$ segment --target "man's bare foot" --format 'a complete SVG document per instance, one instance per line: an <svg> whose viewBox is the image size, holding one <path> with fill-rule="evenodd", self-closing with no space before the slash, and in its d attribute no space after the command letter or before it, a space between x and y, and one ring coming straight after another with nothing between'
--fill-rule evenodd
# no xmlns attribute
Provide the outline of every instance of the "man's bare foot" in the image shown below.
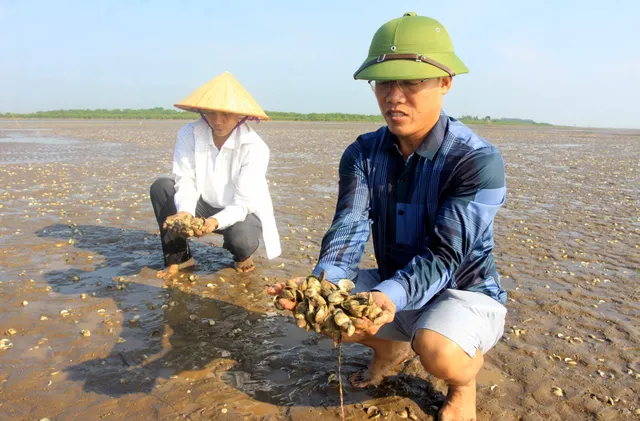
<svg viewBox="0 0 640 421"><path fill-rule="evenodd" d="M256 268L254 263L251 257L250 257L245 260L240 262L235 262L235 265L236 271L244 273L253 271Z"/></svg>
<svg viewBox="0 0 640 421"><path fill-rule="evenodd" d="M457 386L449 385L447 397L443 406L440 411L439 416L439 421L476 421L476 383L475 379L466 385L462 386Z"/></svg>
<svg viewBox="0 0 640 421"><path fill-rule="evenodd" d="M168 278L176 274L181 270L195 265L195 261L193 257L188 260L184 262L179 264L175 264L171 265L164 269L157 272L156 275L159 278Z"/></svg>
<svg viewBox="0 0 640 421"><path fill-rule="evenodd" d="M384 340L374 338L371 342L361 342L374 349L374 357L370 365L367 370L358 371L349 377L350 384L357 388L363 388L369 386L376 386L382 381L384 377L390 373L393 368L405 361L413 354L410 344L407 342Z"/></svg>

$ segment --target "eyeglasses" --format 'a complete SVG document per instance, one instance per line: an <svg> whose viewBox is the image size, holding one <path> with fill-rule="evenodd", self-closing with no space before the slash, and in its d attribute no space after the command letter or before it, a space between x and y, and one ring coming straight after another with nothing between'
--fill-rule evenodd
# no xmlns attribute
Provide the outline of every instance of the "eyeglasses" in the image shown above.
<svg viewBox="0 0 640 421"><path fill-rule="evenodd" d="M403 93L408 94L415 94L424 89L426 85L424 83L431 79L423 79L421 80L397 80L393 81L373 80L368 81L374 93L378 95L387 95L391 90L392 84L396 83L399 88Z"/></svg>

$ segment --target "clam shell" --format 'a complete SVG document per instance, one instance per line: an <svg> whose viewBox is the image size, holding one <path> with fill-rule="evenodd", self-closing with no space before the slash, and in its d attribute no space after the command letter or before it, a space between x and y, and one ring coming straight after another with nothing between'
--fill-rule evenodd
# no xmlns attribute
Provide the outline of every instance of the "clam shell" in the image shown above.
<svg viewBox="0 0 640 421"><path fill-rule="evenodd" d="M350 322L350 320L348 316L341 310L337 310L334 314L334 320L336 325L340 327L344 326L345 325Z"/></svg>
<svg viewBox="0 0 640 421"><path fill-rule="evenodd" d="M307 290L312 289L317 291L318 293L321 289L321 284L319 280L318 279L314 277L309 277L311 278L307 278Z"/></svg>
<svg viewBox="0 0 640 421"><path fill-rule="evenodd" d="M330 303L335 304L339 304L343 302L344 298L342 294L338 291L332 293L327 297L327 301Z"/></svg>
<svg viewBox="0 0 640 421"><path fill-rule="evenodd" d="M351 336L355 333L356 329L353 323L351 322L349 322L346 331L348 336L350 337Z"/></svg>
<svg viewBox="0 0 640 421"><path fill-rule="evenodd" d="M328 314L328 308L325 306L320 306L316 312L315 315L315 323L320 324L327 318Z"/></svg>
<svg viewBox="0 0 640 421"><path fill-rule="evenodd" d="M321 306L325 306L328 304L326 300L320 294L316 294L312 298L316 305Z"/></svg>
<svg viewBox="0 0 640 421"><path fill-rule="evenodd" d="M338 286L340 290L347 292L349 292L355 288L355 284L349 279L345 278L344 279L340 279L338 282Z"/></svg>

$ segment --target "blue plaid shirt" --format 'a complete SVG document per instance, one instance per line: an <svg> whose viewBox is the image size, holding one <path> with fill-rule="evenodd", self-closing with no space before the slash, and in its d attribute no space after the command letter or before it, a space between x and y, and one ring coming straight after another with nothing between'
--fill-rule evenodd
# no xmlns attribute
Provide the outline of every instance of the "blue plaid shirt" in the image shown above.
<svg viewBox="0 0 640 421"><path fill-rule="evenodd" d="M361 136L344 151L339 167L339 192L335 215L331 226L323 238L319 261L313 273L319 276L323 269L328 279L356 278L366 242L372 232L378 268L382 281L375 289L384 293L395 303L397 311L421 308L446 288L481 292L506 305L506 291L501 288L493 256L493 219L506 197L504 163L498 149L471 131L467 126L443 114L416 151L405 161L399 151L396 137L385 127Z"/></svg>

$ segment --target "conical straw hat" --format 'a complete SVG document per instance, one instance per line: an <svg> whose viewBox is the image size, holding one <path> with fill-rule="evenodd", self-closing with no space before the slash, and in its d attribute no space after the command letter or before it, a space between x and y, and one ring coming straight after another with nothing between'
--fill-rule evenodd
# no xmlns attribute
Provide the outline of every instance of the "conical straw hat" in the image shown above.
<svg viewBox="0 0 640 421"><path fill-rule="evenodd" d="M219 111L237 114L242 116L255 117L262 120L271 120L244 87L228 72L224 72L200 87L182 101L174 105L177 108L198 113L209 111Z"/></svg>

